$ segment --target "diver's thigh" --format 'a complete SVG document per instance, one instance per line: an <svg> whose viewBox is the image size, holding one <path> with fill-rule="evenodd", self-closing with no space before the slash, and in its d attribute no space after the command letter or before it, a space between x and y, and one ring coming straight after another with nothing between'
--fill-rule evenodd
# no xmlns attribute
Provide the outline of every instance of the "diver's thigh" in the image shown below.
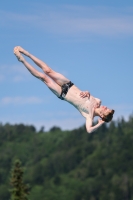
<svg viewBox="0 0 133 200"><path fill-rule="evenodd" d="M61 88L57 83L52 80L50 80L50 81L46 83L47 87L58 97L60 96L61 92Z"/></svg>

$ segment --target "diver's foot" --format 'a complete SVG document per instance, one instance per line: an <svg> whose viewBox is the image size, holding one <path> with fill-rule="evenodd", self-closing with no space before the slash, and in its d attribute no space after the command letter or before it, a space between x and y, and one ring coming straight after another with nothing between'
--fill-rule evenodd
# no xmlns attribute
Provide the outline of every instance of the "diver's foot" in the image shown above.
<svg viewBox="0 0 133 200"><path fill-rule="evenodd" d="M25 60L24 57L20 54L19 49L20 48L16 47L14 49L14 53L19 61L22 62L26 61Z"/></svg>
<svg viewBox="0 0 133 200"><path fill-rule="evenodd" d="M20 52L29 57L29 55L30 55L28 51L24 50L21 46L17 46L19 52Z"/></svg>

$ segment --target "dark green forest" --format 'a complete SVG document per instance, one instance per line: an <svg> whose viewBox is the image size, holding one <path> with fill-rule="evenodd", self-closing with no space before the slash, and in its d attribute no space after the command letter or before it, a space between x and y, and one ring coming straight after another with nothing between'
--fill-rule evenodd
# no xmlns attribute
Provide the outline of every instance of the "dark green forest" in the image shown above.
<svg viewBox="0 0 133 200"><path fill-rule="evenodd" d="M30 190L29 199L32 200L87 200L133 200L133 116L132 114L126 122L123 118L111 122L109 125L102 125L96 132L89 134L87 133L84 125L80 128L69 131L64 131L57 127L53 127L46 133L43 128L39 131L36 130L34 126L28 126L21 124L12 125L10 124L0 124L0 200L10 200L10 177L12 165L16 159L20 160L24 169L24 183L29 184L30 186Z"/></svg>

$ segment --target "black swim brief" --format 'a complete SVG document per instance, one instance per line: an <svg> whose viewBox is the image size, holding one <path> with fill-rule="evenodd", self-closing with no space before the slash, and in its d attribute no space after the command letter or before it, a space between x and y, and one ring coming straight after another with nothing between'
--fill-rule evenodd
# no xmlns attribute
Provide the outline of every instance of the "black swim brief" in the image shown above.
<svg viewBox="0 0 133 200"><path fill-rule="evenodd" d="M62 85L61 89L62 87L61 95L57 98L61 98L59 99L64 100L64 98L66 95L68 91L73 85L74 85L71 81L67 83L63 85Z"/></svg>

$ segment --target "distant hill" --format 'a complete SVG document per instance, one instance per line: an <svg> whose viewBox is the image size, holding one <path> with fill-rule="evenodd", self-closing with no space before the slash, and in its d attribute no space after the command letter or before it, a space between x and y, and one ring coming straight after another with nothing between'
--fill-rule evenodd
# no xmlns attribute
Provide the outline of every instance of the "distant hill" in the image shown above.
<svg viewBox="0 0 133 200"><path fill-rule="evenodd" d="M30 184L31 187L30 200L90 200L133 200L133 116L130 116L128 122L123 119L112 121L108 126L104 125L95 132L90 134L87 133L84 126L70 131L63 131L58 127L52 127L49 132L44 132L44 129L37 132L34 126L26 126L22 124L16 125L5 124L5 125L0 124L0 200L7 200L11 197L8 191L10 187L9 182L10 172L13 162L17 158L21 160L22 164L25 169L24 177L24 181Z"/></svg>

